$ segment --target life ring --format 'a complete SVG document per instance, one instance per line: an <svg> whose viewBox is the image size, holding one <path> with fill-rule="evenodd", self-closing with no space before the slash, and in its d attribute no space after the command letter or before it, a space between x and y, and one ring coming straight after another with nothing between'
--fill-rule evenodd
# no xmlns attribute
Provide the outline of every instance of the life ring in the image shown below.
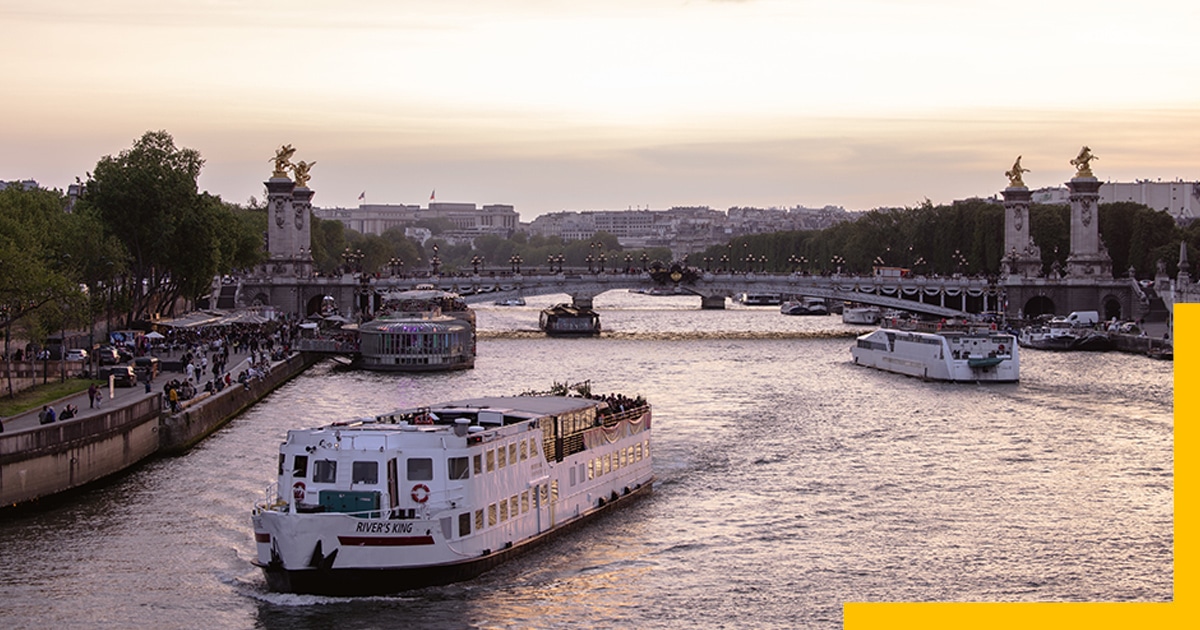
<svg viewBox="0 0 1200 630"><path fill-rule="evenodd" d="M411 496L413 501L424 504L428 499L430 494L430 490L428 486L422 483L418 483L412 489Z"/></svg>
<svg viewBox="0 0 1200 630"><path fill-rule="evenodd" d="M1004 344L1000 344L998 348L999 351L1002 355L1005 351L1005 347Z"/></svg>
<svg viewBox="0 0 1200 630"><path fill-rule="evenodd" d="M293 486L293 496L296 501L301 501L305 498L306 488L303 482L297 481Z"/></svg>

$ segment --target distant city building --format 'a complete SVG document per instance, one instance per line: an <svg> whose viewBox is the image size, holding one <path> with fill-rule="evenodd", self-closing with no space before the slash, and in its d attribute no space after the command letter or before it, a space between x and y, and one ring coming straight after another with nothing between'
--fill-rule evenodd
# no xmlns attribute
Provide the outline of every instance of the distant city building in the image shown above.
<svg viewBox="0 0 1200 630"><path fill-rule="evenodd" d="M25 190L33 190L39 188L39 184L35 180L30 179L26 180L20 180L6 181L0 180L0 192L10 187L20 187Z"/></svg>
<svg viewBox="0 0 1200 630"><path fill-rule="evenodd" d="M1139 203L1150 208L1167 212L1178 219L1193 219L1200 210L1200 182L1189 182L1181 180L1167 182L1144 180L1138 180L1133 182L1107 182L1102 184L1099 190L1100 203L1129 202ZM1057 204L1064 205L1069 203L1069 191L1065 186L1041 188L1033 191L1032 202L1042 204Z"/></svg>
<svg viewBox="0 0 1200 630"><path fill-rule="evenodd" d="M313 208L313 215L323 220L338 220L348 229L364 234L382 235L385 231L395 228L407 230L424 220L440 219L448 221L452 225L452 229L437 235L451 243L471 243L478 237L487 234L509 237L519 227L519 215L511 205L494 204L478 207L473 203L459 203L431 202L426 209L416 205L394 204L363 204L356 208Z"/></svg>
<svg viewBox="0 0 1200 630"><path fill-rule="evenodd" d="M858 217L840 207L828 206L818 209L799 207L788 209L770 208L766 209L735 207L724 213L701 205L697 207L675 207L664 210L566 211L543 214L525 226L530 233L545 236L557 236L566 241L587 240L602 232L616 236L623 248L669 247L676 258L702 251L713 245L723 244L733 237L748 234L795 230L817 230Z"/></svg>

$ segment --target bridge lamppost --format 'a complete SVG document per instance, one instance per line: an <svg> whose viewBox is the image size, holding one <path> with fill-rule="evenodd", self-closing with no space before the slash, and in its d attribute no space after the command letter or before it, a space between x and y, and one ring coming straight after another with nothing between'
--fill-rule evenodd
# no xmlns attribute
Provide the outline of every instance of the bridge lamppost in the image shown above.
<svg viewBox="0 0 1200 630"><path fill-rule="evenodd" d="M601 249L598 260L599 264L599 272L603 274L606 261L606 256L601 247Z"/></svg>
<svg viewBox="0 0 1200 630"><path fill-rule="evenodd" d="M839 255L835 255L831 257L831 264L835 267L837 275L841 275L843 265L845 265L845 259Z"/></svg>
<svg viewBox="0 0 1200 630"><path fill-rule="evenodd" d="M513 274L520 274L520 266L524 260L518 255L513 255L509 260Z"/></svg>
<svg viewBox="0 0 1200 630"><path fill-rule="evenodd" d="M962 274L967 265L967 261L965 256L957 248L952 256L952 260L955 262L956 268L956 274Z"/></svg>
<svg viewBox="0 0 1200 630"><path fill-rule="evenodd" d="M588 265L588 269L589 273L594 273L593 261L593 256L589 253L586 258L586 261Z"/></svg>
<svg viewBox="0 0 1200 630"><path fill-rule="evenodd" d="M625 273L632 273L632 265L633 259L632 255L627 253L624 258L625 266Z"/></svg>
<svg viewBox="0 0 1200 630"><path fill-rule="evenodd" d="M748 242L743 242L743 261L745 264L745 270L748 274L751 270L751 266L753 262L753 256L749 254L748 246Z"/></svg>
<svg viewBox="0 0 1200 630"><path fill-rule="evenodd" d="M648 264L649 256L644 250L640 255L640 259L642 264L642 271L645 272L648 270Z"/></svg>
<svg viewBox="0 0 1200 630"><path fill-rule="evenodd" d="M392 257L388 263L392 278L396 277L399 269L403 263L400 259L396 257Z"/></svg>
<svg viewBox="0 0 1200 630"><path fill-rule="evenodd" d="M719 260L720 264L719 271L723 273L729 270L730 260L728 254L723 254Z"/></svg>
<svg viewBox="0 0 1200 630"><path fill-rule="evenodd" d="M703 259L705 267L705 272L710 272L711 263L713 259L706 255Z"/></svg>
<svg viewBox="0 0 1200 630"><path fill-rule="evenodd" d="M764 272L765 274L768 260L765 255L761 255L759 259L760 266L759 268L760 272Z"/></svg>
<svg viewBox="0 0 1200 630"><path fill-rule="evenodd" d="M438 244L433 244L433 257L429 260L433 277L439 275L439 269L441 262L439 255Z"/></svg>
<svg viewBox="0 0 1200 630"><path fill-rule="evenodd" d="M559 274L563 273L563 264L565 260L564 254L560 252L560 253L555 256L555 261L557 264Z"/></svg>
<svg viewBox="0 0 1200 630"><path fill-rule="evenodd" d="M484 259L478 255L472 256L471 262L473 269L474 275L479 276L479 268L483 263Z"/></svg>

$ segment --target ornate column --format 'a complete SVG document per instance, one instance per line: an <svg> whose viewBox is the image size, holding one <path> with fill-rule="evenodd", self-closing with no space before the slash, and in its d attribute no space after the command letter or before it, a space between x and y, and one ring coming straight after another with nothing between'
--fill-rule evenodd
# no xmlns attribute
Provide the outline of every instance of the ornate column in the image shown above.
<svg viewBox="0 0 1200 630"><path fill-rule="evenodd" d="M1005 211L1005 225L1004 254L1002 260L1008 275L1013 276L1033 277L1038 275L1041 269L1041 256L1040 249L1033 241L1030 230L1029 210L1033 193L1024 184L1022 174L1030 171L1020 166L1021 155L1017 157L1011 170L1005 173L1011 184L1002 192Z"/></svg>
<svg viewBox="0 0 1200 630"><path fill-rule="evenodd" d="M1090 160L1098 159L1090 153L1090 149L1085 146L1071 164L1078 167L1077 173L1069 182L1071 214L1070 253L1067 260L1067 275L1073 277L1091 277L1112 278L1112 261L1099 237L1098 222L1099 190L1101 183L1093 174L1090 168Z"/></svg>
<svg viewBox="0 0 1200 630"><path fill-rule="evenodd" d="M292 208L293 212L292 221L294 225L294 243L295 248L291 253L294 268L297 275L307 277L311 275L312 269L311 240L311 201L315 192L306 186L297 185L292 192Z"/></svg>

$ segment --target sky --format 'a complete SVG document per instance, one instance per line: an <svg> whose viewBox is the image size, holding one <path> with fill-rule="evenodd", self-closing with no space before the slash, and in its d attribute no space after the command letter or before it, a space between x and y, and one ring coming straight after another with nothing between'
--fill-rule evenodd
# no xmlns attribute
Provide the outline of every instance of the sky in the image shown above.
<svg viewBox="0 0 1200 630"><path fill-rule="evenodd" d="M346 0L0 0L0 180L34 179L47 188L63 188L92 169L101 156L118 154L148 130L165 130L206 159L199 188L236 203L262 197L275 149L286 142L312 167L313 205L353 207L361 202L426 205L430 201L513 205L525 222L547 212L685 206L841 206L851 211L998 194L1018 154L1030 188L1063 185L1075 172L1068 162L1087 144L1097 157L1091 168L1103 181L1200 179L1200 4L1193 1L759 0Z"/></svg>

